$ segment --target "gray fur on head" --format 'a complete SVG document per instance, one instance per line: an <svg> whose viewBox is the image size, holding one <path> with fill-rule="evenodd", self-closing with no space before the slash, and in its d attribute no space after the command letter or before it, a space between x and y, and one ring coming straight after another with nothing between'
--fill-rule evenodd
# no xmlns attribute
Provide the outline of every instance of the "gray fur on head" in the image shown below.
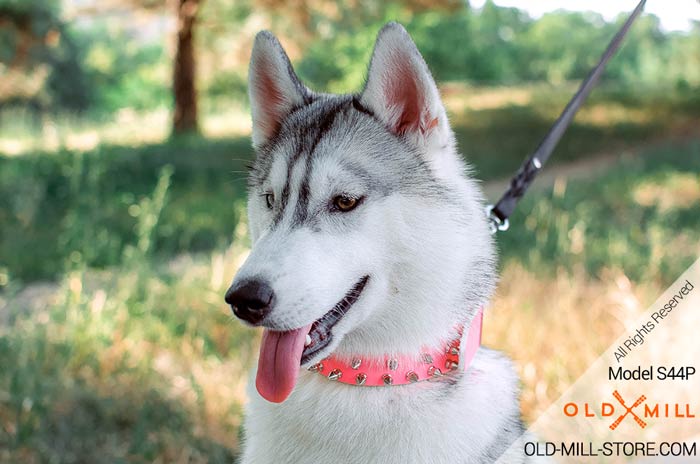
<svg viewBox="0 0 700 464"><path fill-rule="evenodd" d="M276 292L288 308L269 320L273 328L290 329L322 315L362 274L372 274L372 283L366 291L367 303L353 306L354 324L349 317L338 325L334 349L376 346L377 350L407 348L401 340L428 340L443 337L458 320L467 320L489 297L494 285L494 250L482 210L482 195L455 149L455 143L435 82L414 44L402 26L391 22L379 33L364 89L360 95L334 95L313 93L299 81L278 41L268 32L258 33L253 50L249 75L254 141L258 153L250 178L249 215L254 248L239 274L241 278L255 274L277 279L279 288ZM437 332L433 324L440 312L423 311L412 328L403 327L396 340L379 335L397 321L390 317L395 306L412 308L442 306L441 327ZM331 196L343 193L363 197L363 206L348 215L331 214L325 209ZM306 267L317 269L320 262L332 277L323 286L303 274ZM265 211L262 198L268 191L278 200L273 211ZM449 269L450 277L426 275L426 267ZM314 256L313 248L326 241L332 252ZM395 260L412 255L411 265ZM362 243L369 232L374 239L369 245ZM364 250L365 259L357 260L358 251ZM303 300L311 308L300 309ZM331 256L338 256L334 265Z"/></svg>

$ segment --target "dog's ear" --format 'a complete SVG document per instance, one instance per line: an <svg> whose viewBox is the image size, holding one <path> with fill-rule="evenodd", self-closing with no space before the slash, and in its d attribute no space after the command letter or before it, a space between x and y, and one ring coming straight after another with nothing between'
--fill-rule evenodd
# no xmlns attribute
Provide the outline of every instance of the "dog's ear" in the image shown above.
<svg viewBox="0 0 700 464"><path fill-rule="evenodd" d="M449 129L445 111L441 101L437 87L426 64L408 33L400 24L392 22L385 25L378 35L369 68L366 84L361 96L361 103L372 110L387 126L394 134L407 135L418 141L431 139L436 135L440 135L439 139L443 139Z"/></svg>
<svg viewBox="0 0 700 464"><path fill-rule="evenodd" d="M259 148L272 138L278 130L284 117L294 108L308 102L311 97L311 91L302 84L294 72L290 60L276 37L268 31L261 31L256 35L250 62L248 81L248 87L252 113L252 138L254 147Z"/></svg>

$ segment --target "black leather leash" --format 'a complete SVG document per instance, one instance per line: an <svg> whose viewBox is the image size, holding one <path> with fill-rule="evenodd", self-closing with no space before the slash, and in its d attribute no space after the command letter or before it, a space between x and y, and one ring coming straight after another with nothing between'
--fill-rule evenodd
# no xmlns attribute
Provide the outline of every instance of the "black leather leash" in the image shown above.
<svg viewBox="0 0 700 464"><path fill-rule="evenodd" d="M489 205L486 210L490 223L492 233L508 230L509 225L508 219L514 210L518 202L550 156L571 122L576 113L598 81L607 63L618 49L631 26L643 10L646 0L641 0L624 24L611 41L598 63L583 82L534 153L525 160L511 180L510 185L495 206Z"/></svg>

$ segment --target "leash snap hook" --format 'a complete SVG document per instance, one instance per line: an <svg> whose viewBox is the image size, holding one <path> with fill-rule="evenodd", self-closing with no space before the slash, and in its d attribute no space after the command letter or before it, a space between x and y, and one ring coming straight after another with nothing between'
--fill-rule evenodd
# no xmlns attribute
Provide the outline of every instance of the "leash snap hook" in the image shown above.
<svg viewBox="0 0 700 464"><path fill-rule="evenodd" d="M485 211L487 218L489 221L490 230L492 235L497 233L499 231L504 231L508 230L509 226L509 222L508 218L501 220L493 211L494 207L493 203L486 206Z"/></svg>

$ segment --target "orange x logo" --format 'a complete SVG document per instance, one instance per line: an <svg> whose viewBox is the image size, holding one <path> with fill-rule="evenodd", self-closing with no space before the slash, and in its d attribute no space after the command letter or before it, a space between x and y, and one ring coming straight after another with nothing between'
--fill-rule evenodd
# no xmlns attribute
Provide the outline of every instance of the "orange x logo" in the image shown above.
<svg viewBox="0 0 700 464"><path fill-rule="evenodd" d="M613 395L618 401L625 409L625 413L619 416L609 427L611 430L615 430L617 427L627 415L632 415L634 419L641 428L645 428L647 424L637 415L636 416L635 412L632 410L641 404L646 400L646 395L641 395L629 408L625 403L623 399L617 390L613 391Z"/></svg>

